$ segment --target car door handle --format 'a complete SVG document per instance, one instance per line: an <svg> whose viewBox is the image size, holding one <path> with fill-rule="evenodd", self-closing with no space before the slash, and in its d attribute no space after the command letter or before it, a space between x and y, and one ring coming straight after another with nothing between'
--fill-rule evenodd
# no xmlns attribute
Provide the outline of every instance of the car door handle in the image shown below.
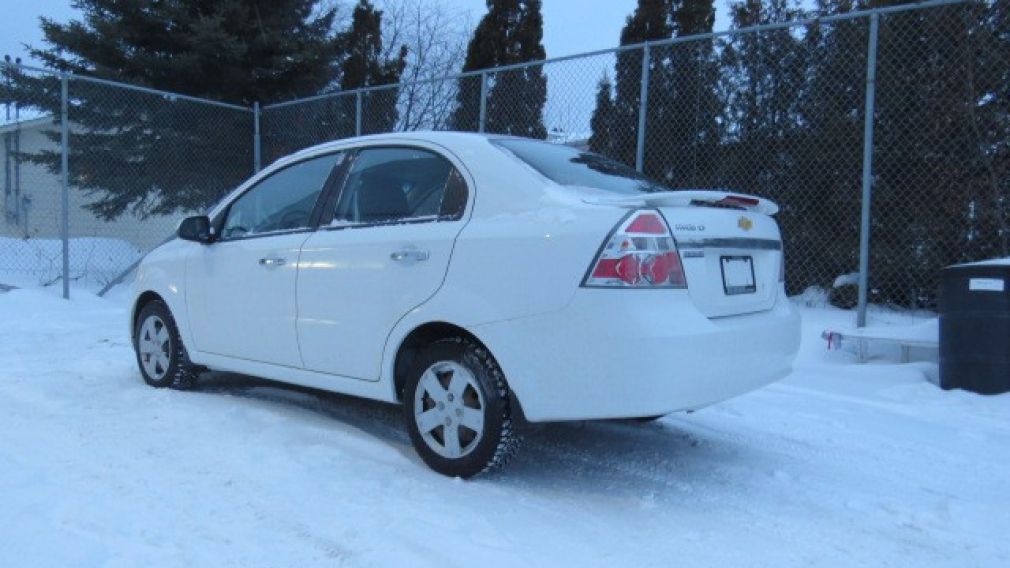
<svg viewBox="0 0 1010 568"><path fill-rule="evenodd" d="M391 253L390 258L394 261L400 262L408 260L421 261L429 260L429 251L412 248L406 248Z"/></svg>
<svg viewBox="0 0 1010 568"><path fill-rule="evenodd" d="M258 260L259 265L268 268L272 268L286 265L286 259L273 257L274 258L262 258Z"/></svg>

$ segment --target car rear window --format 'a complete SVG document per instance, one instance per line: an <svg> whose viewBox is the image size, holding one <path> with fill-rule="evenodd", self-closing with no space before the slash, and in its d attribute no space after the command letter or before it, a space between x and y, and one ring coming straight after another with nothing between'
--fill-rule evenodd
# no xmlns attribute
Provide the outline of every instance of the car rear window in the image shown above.
<svg viewBox="0 0 1010 568"><path fill-rule="evenodd" d="M549 179L561 185L588 187L624 194L635 194L644 192L671 191L666 186L617 161L572 147L533 140L504 138L492 140L492 143L508 151Z"/></svg>

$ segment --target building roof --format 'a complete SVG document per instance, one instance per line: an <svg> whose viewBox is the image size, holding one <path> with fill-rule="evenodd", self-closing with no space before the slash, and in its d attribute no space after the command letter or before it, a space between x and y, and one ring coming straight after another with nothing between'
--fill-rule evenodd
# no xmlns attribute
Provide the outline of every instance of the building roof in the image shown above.
<svg viewBox="0 0 1010 568"><path fill-rule="evenodd" d="M20 130L32 130L54 125L54 120L52 115L46 114L33 117L26 119L4 123L0 119L0 133L5 133Z"/></svg>

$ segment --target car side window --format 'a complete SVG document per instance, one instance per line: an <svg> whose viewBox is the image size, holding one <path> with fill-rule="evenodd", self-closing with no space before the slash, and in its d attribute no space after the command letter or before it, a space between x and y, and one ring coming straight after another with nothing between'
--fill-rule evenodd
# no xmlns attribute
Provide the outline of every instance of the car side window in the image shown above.
<svg viewBox="0 0 1010 568"><path fill-rule="evenodd" d="M259 182L243 194L230 205L220 233L224 239L297 229L308 227L312 212L327 180L335 166L341 161L343 154L335 153L300 162L280 170Z"/></svg>
<svg viewBox="0 0 1010 568"><path fill-rule="evenodd" d="M456 169L446 158L428 150L404 147L367 148L360 151L351 167L342 193L336 205L332 224L338 226L378 224L404 221L451 220L460 218L466 203L466 183Z"/></svg>

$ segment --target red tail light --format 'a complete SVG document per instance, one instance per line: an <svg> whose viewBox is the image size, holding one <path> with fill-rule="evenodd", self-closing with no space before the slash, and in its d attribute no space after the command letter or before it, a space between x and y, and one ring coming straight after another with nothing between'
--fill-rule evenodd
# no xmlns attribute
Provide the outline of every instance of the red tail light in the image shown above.
<svg viewBox="0 0 1010 568"><path fill-rule="evenodd" d="M646 288L687 288L686 278L675 241L665 220L657 210L640 210L634 212L619 223L602 247L583 283L587 287Z"/></svg>

